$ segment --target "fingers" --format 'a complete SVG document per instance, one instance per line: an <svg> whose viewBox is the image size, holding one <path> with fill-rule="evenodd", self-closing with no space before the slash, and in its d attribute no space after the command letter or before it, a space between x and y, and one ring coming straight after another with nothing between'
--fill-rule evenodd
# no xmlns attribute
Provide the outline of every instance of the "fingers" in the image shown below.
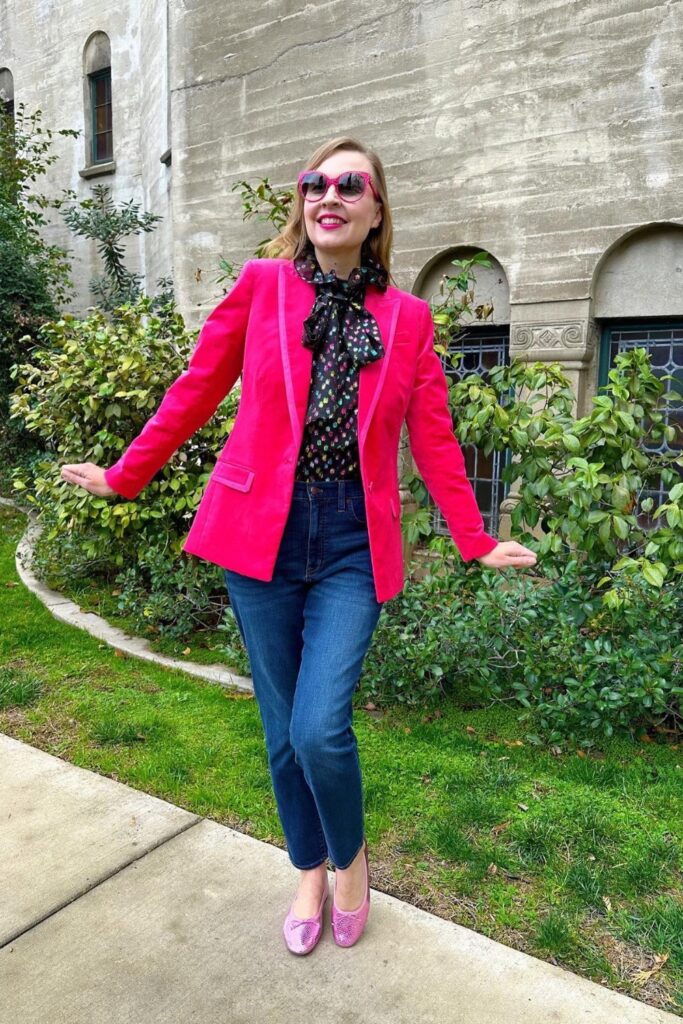
<svg viewBox="0 0 683 1024"><path fill-rule="evenodd" d="M91 493L98 494L99 488L95 473L92 472L98 468L93 463L85 463L83 464L65 464L60 469L60 475L65 481L82 487Z"/></svg>
<svg viewBox="0 0 683 1024"><path fill-rule="evenodd" d="M69 482L82 484L90 479L90 475L82 465L65 465L61 467L60 474L63 478Z"/></svg>

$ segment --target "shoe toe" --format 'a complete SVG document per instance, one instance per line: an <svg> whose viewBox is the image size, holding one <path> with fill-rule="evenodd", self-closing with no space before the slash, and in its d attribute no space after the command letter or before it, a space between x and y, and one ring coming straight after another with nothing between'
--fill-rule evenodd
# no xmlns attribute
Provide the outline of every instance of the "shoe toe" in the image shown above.
<svg viewBox="0 0 683 1024"><path fill-rule="evenodd" d="M291 951L298 954L305 954L311 951L318 942L322 930L321 925L313 920L300 921L295 918L288 916L283 929L285 941Z"/></svg>

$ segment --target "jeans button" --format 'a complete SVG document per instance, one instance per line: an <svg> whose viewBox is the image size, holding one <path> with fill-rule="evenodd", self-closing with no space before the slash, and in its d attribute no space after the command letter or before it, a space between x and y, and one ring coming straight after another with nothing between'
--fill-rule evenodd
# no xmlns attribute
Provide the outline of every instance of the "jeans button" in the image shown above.
<svg viewBox="0 0 683 1024"><path fill-rule="evenodd" d="M311 486L311 494L316 495L321 493L321 489L315 486Z"/></svg>

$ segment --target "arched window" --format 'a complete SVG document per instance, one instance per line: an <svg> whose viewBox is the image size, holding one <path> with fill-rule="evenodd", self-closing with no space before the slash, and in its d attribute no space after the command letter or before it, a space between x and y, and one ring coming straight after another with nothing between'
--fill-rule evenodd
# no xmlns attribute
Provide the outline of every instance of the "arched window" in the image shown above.
<svg viewBox="0 0 683 1024"><path fill-rule="evenodd" d="M96 171L111 170L114 157L113 136L112 102L111 51L109 37L104 32L95 32L88 40L85 46L83 58L84 74L84 133L86 150L85 159L86 170L91 167Z"/></svg>
<svg viewBox="0 0 683 1024"><path fill-rule="evenodd" d="M510 321L509 289L505 271L494 257L490 256L491 268L475 267L476 281L471 305L473 310L480 306L492 306L492 312L485 322L472 317L453 339L453 350L464 353L456 368L447 360L442 361L447 376L459 379L474 372L484 377L493 366L509 363ZM502 469L510 460L510 452L493 451L487 455L474 444L466 444L462 446L468 477L472 485L487 531L495 535L498 531L501 503L510 487L501 479ZM470 257L481 250L470 247L458 247L441 254L429 263L419 275L416 290L423 299L439 302L439 283L444 275L451 277L457 273L452 260ZM436 505L434 511L434 530L447 535L448 529Z"/></svg>
<svg viewBox="0 0 683 1024"><path fill-rule="evenodd" d="M14 115L14 87L13 76L11 72L8 68L0 68L0 101L6 113L13 118Z"/></svg>
<svg viewBox="0 0 683 1024"><path fill-rule="evenodd" d="M598 385L604 387L617 354L636 347L645 348L650 355L653 372L657 375L672 374L675 379L666 381L667 391L683 392L683 226L672 224L659 224L640 229L619 240L603 257L596 270L593 285L593 316L602 328ZM680 404L668 410L667 422L678 427L678 437L672 442L663 442L652 451L682 451L683 409ZM665 500L666 489L660 480L654 487L643 493L642 497L651 496L658 502ZM650 519L642 512L640 520L646 526Z"/></svg>

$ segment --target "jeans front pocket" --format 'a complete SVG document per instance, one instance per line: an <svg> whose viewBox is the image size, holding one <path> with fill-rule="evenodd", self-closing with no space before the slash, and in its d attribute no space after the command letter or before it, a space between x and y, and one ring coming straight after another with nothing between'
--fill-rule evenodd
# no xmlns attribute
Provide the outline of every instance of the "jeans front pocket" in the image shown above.
<svg viewBox="0 0 683 1024"><path fill-rule="evenodd" d="M346 510L351 513L355 521L363 525L367 525L367 521L365 501L364 495L352 495L346 498Z"/></svg>

